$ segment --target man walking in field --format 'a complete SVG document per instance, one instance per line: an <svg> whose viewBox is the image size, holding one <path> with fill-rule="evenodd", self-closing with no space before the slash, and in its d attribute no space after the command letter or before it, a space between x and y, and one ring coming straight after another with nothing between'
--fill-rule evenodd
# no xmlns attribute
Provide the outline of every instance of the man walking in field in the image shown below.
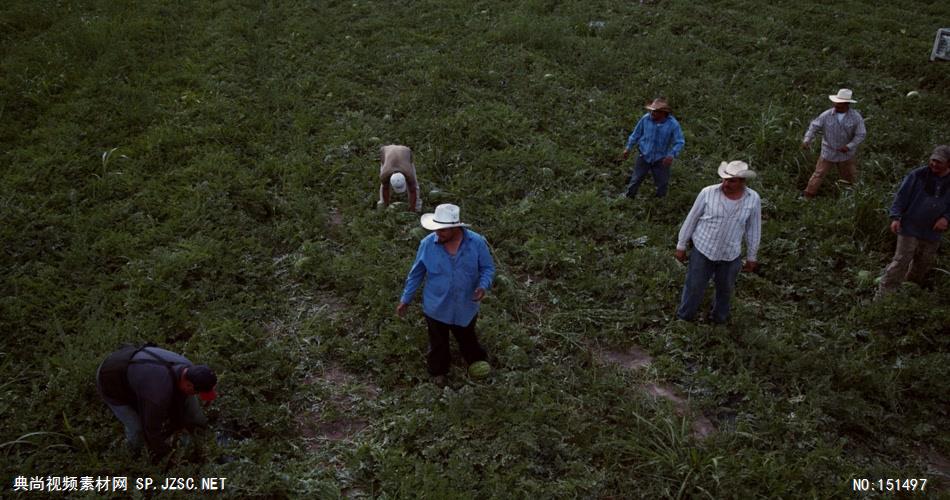
<svg viewBox="0 0 950 500"><path fill-rule="evenodd" d="M100 395L124 426L127 443L131 451L137 454L146 443L154 461L171 451L167 439L180 429L192 430L207 425L207 421L199 406L198 397L205 402L216 399L217 375L206 365L195 365L182 355L152 346L127 346L109 355L98 368L96 376L97 388Z"/></svg>
<svg viewBox="0 0 950 500"><path fill-rule="evenodd" d="M720 184L711 185L701 190L680 230L674 258L681 262L687 261L687 245L692 240L693 248L688 257L689 262L680 304L676 313L679 319L693 322L701 305L709 280L713 279L715 290L711 318L714 323L723 324L729 320L731 298L740 269L751 272L757 268L757 254L761 232L761 203L759 195L753 190L746 187L746 180L756 176L743 161L721 162L718 173L722 180ZM746 264L742 266L740 256L743 236L746 241Z"/></svg>
<svg viewBox="0 0 950 500"><path fill-rule="evenodd" d="M897 246L892 260L885 270L879 286L878 296L883 296L896 290L905 279L923 285L933 266L942 235L947 231L950 220L950 146L942 145L935 148L926 166L919 167L905 176L896 194L890 212L890 229L897 237Z"/></svg>
<svg viewBox="0 0 950 500"><path fill-rule="evenodd" d="M408 211L421 211L422 203L411 149L401 145L388 145L382 147L380 151L381 155L379 199L378 205L385 207L390 204L391 197L391 190L400 193L408 192Z"/></svg>
<svg viewBox="0 0 950 500"><path fill-rule="evenodd" d="M415 259L408 274L402 295L396 311L400 318L404 316L415 292L425 279L423 310L428 329L429 349L427 357L428 371L437 385L446 386L450 363L449 332L453 334L459 344L462 356L469 365L469 373L475 376L486 376L492 367L486 362L487 354L479 343L475 329L480 304L491 284L496 269L485 238L460 221L458 207L451 204L442 204L436 207L434 214L423 214L420 225L433 232L421 240Z"/></svg>
<svg viewBox="0 0 950 500"><path fill-rule="evenodd" d="M817 132L822 131L821 152L814 171L802 195L807 199L815 198L824 178L833 166L837 165L841 179L852 184L856 181L856 156L858 147L866 138L866 130L863 118L856 110L850 109L850 105L855 102L851 89L840 89L837 94L828 96L833 103L833 107L823 112L811 121L803 139L802 148L809 149Z"/></svg>
<svg viewBox="0 0 950 500"><path fill-rule="evenodd" d="M671 167L674 160L681 152L685 144L685 140L679 122L671 115L672 109L665 98L658 97L644 107L650 112L642 116L629 136L621 156L622 160L626 160L635 144L639 152L625 192L626 198L634 198L640 186L647 174L652 174L656 190L656 198L662 198L667 194Z"/></svg>

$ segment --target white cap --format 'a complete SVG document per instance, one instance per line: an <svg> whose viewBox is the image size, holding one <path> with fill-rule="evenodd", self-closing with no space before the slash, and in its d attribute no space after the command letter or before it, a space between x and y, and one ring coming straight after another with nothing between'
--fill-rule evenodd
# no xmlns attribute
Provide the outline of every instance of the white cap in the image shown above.
<svg viewBox="0 0 950 500"><path fill-rule="evenodd" d="M401 173L396 173L391 176L390 180L390 184L393 189L398 193L402 193L406 191L406 180L405 176Z"/></svg>

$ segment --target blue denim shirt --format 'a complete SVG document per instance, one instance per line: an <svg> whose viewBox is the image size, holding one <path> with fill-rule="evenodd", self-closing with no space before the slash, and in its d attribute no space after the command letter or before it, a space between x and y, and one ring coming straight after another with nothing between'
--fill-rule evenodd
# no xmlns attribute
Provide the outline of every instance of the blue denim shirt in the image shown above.
<svg viewBox="0 0 950 500"><path fill-rule="evenodd" d="M423 292L423 312L431 318L444 323L461 326L467 326L479 311L480 303L472 300L476 288L489 289L495 272L494 264L485 238L471 230L463 229L463 238L455 257L451 256L437 240L436 234L432 233L420 241L416 257L408 274L401 299L401 303L409 303L425 277L425 286Z"/></svg>
<svg viewBox="0 0 950 500"><path fill-rule="evenodd" d="M638 147L640 156L648 163L653 163L668 156L677 157L685 145L685 139L678 121L671 115L667 116L665 120L659 123L652 120L649 112L641 117L628 139L625 148L630 150L635 142Z"/></svg>
<svg viewBox="0 0 950 500"><path fill-rule="evenodd" d="M890 212L890 219L901 221L900 235L931 241L940 241L942 233L933 230L933 226L940 217L945 217L950 221L950 175L938 177L932 173L928 167L924 166L914 170L905 177L896 194Z"/></svg>

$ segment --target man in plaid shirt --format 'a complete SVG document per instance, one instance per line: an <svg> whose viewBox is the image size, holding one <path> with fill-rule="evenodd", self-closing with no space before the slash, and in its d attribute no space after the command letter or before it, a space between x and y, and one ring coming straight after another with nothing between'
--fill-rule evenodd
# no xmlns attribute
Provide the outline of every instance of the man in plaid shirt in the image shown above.
<svg viewBox="0 0 950 500"><path fill-rule="evenodd" d="M840 89L836 95L830 95L829 99L834 103L833 107L823 112L811 122L805 134L802 145L803 149L809 149L817 132L822 131L821 152L814 171L803 194L806 199L811 199L816 196L823 179L833 166L837 165L841 179L849 183L856 182L856 156L858 145L862 143L866 136L866 130L863 118L856 110L850 109L850 104L855 102L851 89Z"/></svg>

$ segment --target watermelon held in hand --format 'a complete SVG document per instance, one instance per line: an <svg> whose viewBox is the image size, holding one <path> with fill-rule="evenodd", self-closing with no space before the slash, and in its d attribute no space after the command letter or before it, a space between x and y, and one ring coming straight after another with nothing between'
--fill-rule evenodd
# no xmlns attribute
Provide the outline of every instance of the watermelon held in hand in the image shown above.
<svg viewBox="0 0 950 500"><path fill-rule="evenodd" d="M485 361L478 361L471 364L468 369L469 374L474 378L483 378L489 375L492 369L490 364Z"/></svg>

